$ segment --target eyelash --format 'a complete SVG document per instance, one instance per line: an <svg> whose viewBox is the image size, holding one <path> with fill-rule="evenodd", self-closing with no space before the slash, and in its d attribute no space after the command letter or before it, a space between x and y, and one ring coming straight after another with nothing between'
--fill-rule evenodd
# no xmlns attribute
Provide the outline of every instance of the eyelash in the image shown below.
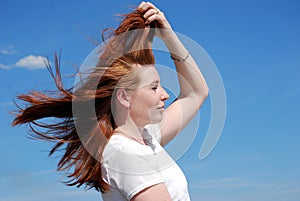
<svg viewBox="0 0 300 201"><path fill-rule="evenodd" d="M156 86L151 88L154 90L157 90L158 88L158 86Z"/></svg>

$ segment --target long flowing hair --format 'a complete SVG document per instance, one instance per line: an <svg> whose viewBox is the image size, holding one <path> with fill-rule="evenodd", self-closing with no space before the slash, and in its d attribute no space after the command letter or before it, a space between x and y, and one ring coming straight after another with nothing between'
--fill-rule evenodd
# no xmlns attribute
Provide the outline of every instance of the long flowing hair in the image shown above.
<svg viewBox="0 0 300 201"><path fill-rule="evenodd" d="M136 9L130 13L124 15L120 24L117 29L109 29L111 33L108 38L104 40L106 44L103 51L99 56L97 64L88 75L81 87L66 89L63 84L60 69L60 57L55 53L55 72L48 62L46 66L54 80L57 88L55 94L38 91L31 91L26 94L17 95L18 99L26 103L24 108L17 104L18 109L15 113L16 116L12 123L13 126L24 124L29 125L30 136L36 139L54 142L54 145L49 153L49 156L58 151L62 151L63 154L58 163L57 170L67 172L67 178L66 185L81 187L84 183L87 187L94 188L98 191L105 192L109 191L109 185L102 179L101 170L101 160L99 160L104 147L98 144L105 145L106 141L111 137L116 126L112 113L112 100L114 91L116 86L122 77L130 74L133 70L133 64L138 64L143 65L155 63L151 47L154 34L152 29L155 25L146 26L145 21L143 17L144 11ZM89 106L92 101L96 116L96 123L93 123L94 117L81 111L75 116L73 110L74 104L80 108L84 108ZM130 87L130 83L134 82L134 77L128 76L126 87ZM83 126L84 134L80 131L80 136L76 126L78 123ZM95 154L87 149L87 145L95 149ZM84 137L86 143L83 143L82 137ZM56 119L52 123L50 119ZM136 32L133 30L140 30ZM96 140L103 140L100 142Z"/></svg>

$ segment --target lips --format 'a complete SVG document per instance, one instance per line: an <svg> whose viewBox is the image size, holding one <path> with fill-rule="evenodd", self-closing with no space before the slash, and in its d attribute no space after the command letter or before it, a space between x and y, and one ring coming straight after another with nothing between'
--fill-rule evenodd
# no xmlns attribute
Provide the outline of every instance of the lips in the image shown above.
<svg viewBox="0 0 300 201"><path fill-rule="evenodd" d="M164 109L165 106L164 105L159 107L157 108L159 109Z"/></svg>

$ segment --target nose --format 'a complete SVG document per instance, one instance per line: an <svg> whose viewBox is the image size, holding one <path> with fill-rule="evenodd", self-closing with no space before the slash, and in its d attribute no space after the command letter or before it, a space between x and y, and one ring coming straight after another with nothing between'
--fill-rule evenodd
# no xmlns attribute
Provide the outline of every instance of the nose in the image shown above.
<svg viewBox="0 0 300 201"><path fill-rule="evenodd" d="M161 96L161 100L164 101L170 98L169 94L167 93L163 87L161 87L162 91Z"/></svg>

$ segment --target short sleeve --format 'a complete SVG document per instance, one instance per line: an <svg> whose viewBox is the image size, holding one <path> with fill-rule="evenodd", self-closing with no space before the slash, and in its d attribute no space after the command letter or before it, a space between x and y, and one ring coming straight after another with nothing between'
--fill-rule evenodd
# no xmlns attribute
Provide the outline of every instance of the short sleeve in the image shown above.
<svg viewBox="0 0 300 201"><path fill-rule="evenodd" d="M119 138L125 138L124 137L115 137L112 142L107 145L105 149L103 164L103 168L105 169L105 180L113 187L117 189L129 200L133 197L139 192L148 187L161 183L165 182L158 167L158 159L156 155L151 148L151 147L134 143L129 141L126 139L121 139L121 143Z"/></svg>

